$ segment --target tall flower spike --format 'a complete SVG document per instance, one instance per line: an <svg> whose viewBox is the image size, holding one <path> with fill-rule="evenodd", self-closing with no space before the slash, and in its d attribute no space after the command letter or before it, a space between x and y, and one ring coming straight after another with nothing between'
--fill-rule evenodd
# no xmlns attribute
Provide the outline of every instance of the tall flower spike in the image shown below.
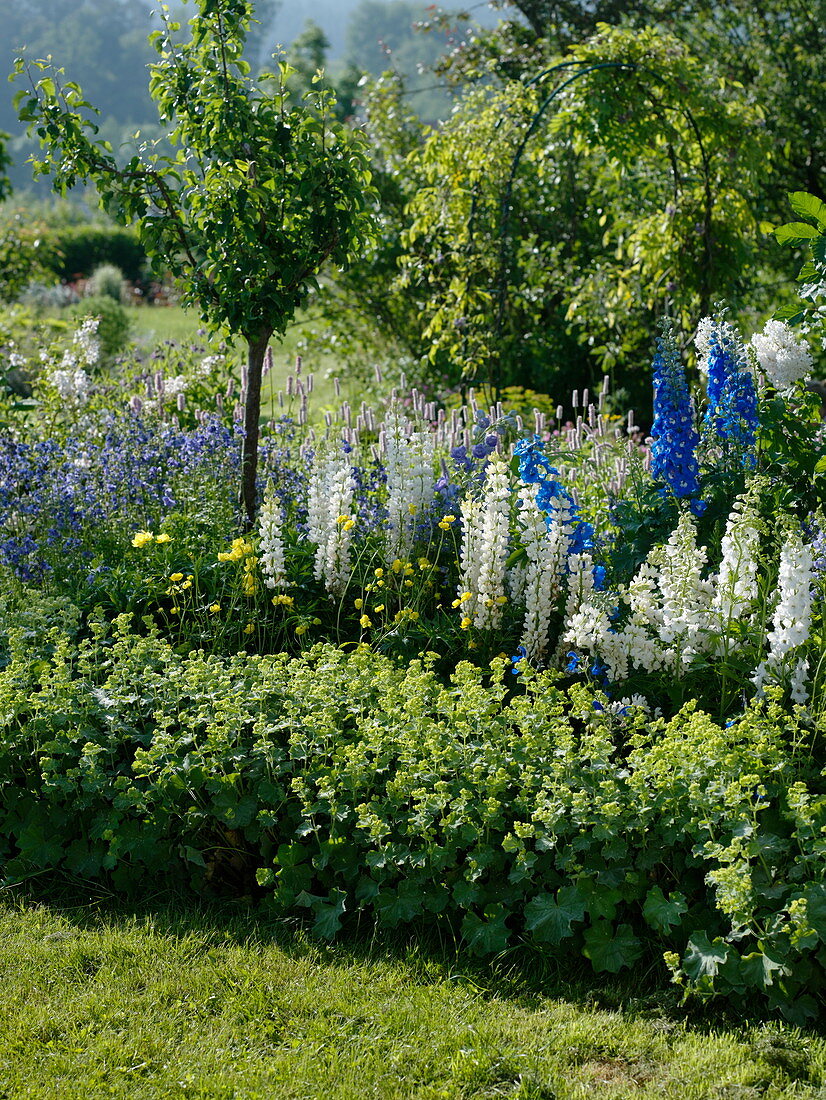
<svg viewBox="0 0 826 1100"><path fill-rule="evenodd" d="M758 425L756 388L745 353L734 329L728 324L718 323L708 333L708 369L707 392L708 402L705 420L706 430L712 441L722 446L724 452L732 457L739 466L750 469L756 465L756 434Z"/></svg>
<svg viewBox="0 0 826 1100"><path fill-rule="evenodd" d="M265 496L258 520L260 565L265 577L265 583L268 588L285 587L287 584L284 546L281 528L281 507L274 493L272 481L269 481L265 492Z"/></svg>
<svg viewBox="0 0 826 1100"><path fill-rule="evenodd" d="M665 482L679 499L695 496L699 491L699 466L696 454L699 438L695 425L695 411L686 380L684 368L675 344L670 321L666 319L662 325L662 337L657 339L657 352L654 359L654 418L652 427L651 472L654 479Z"/></svg>
<svg viewBox="0 0 826 1100"><path fill-rule="evenodd" d="M812 549L804 544L798 533L789 535L781 550L778 580L779 595L772 622L772 627L767 636L768 654L752 677L758 695L762 695L765 682L788 683L794 703L804 705L808 697L806 685L809 667L808 659L805 654L805 646L809 639L812 616L812 582L814 574L814 563Z"/></svg>

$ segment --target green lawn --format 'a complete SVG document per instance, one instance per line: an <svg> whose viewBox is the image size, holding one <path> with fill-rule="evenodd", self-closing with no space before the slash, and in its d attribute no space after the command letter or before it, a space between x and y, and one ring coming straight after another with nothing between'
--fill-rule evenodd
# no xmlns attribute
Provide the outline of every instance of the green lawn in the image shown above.
<svg viewBox="0 0 826 1100"><path fill-rule="evenodd" d="M0 908L0 968L4 1001L0 1027L0 1097L72 1100L103 1098L317 1098L446 1100L503 1097L540 1100L605 1100L632 1097L683 1100L794 1100L826 1096L826 1040L775 1023L717 1027L688 1022L671 996L631 996L632 986L586 986L504 963L494 972L449 955L436 958L412 947L319 945L291 926L257 923L244 908L205 910L162 905L152 914L119 912L94 904L60 910L7 900Z"/></svg>
<svg viewBox="0 0 826 1100"><path fill-rule="evenodd" d="M169 340L181 343L203 342L206 337L201 323L196 312L183 310L180 306L146 307L129 309L133 341L151 346ZM302 342L312 322L301 316L290 326L283 340L273 339L273 371L265 381L262 393L262 416L269 417L273 409L278 410L276 402L278 390L285 390L287 376L294 372L297 354L302 353ZM318 410L336 404L337 400L333 378L339 374L343 396L354 400L358 391L346 377L347 371L329 354L317 354L304 359L302 374L314 374L314 390L311 400L311 410L318 414ZM242 342L237 341L239 366L245 354Z"/></svg>

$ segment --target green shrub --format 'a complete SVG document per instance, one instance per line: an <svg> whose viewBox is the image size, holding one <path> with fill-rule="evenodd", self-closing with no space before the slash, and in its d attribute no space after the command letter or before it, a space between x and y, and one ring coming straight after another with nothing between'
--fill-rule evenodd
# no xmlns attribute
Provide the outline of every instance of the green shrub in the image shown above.
<svg viewBox="0 0 826 1100"><path fill-rule="evenodd" d="M105 363L111 360L127 347L131 325L127 310L107 295L99 295L86 298L70 308L70 316L79 321L92 316L100 319L97 333L100 343L101 360Z"/></svg>
<svg viewBox="0 0 826 1100"><path fill-rule="evenodd" d="M826 797L811 724L770 702L752 705L740 720L722 728L690 704L671 721L651 720L632 706L624 714L580 685L563 690L549 673L529 678L515 692L501 659L490 674L462 663L446 684L420 659L402 669L374 654L319 647L304 658L179 656L155 636L135 637L123 615L113 629L98 621L80 643L60 627L48 628L53 609L36 616L26 633L8 610L9 662L0 673L0 851L8 882L54 867L136 891L161 875L237 892L259 891L279 913L309 913L318 934L332 938L346 919L362 915L388 928L425 919L459 935L472 952L494 954L525 942L542 951L584 955L600 973L666 956L676 980L700 995L761 996L796 1019L818 1013L826 979L826 895L822 838Z"/></svg>
<svg viewBox="0 0 826 1100"><path fill-rule="evenodd" d="M120 227L82 224L61 226L50 230L48 237L49 250L54 254L52 269L59 279L73 280L79 276L88 277L100 264L111 264L118 267L128 281L139 282L143 276L146 263L146 256L136 234L131 230Z"/></svg>
<svg viewBox="0 0 826 1100"><path fill-rule="evenodd" d="M90 277L87 284L87 292L90 297L108 296L119 304L123 302L127 293L127 286L122 272L116 265L107 263L97 266Z"/></svg>

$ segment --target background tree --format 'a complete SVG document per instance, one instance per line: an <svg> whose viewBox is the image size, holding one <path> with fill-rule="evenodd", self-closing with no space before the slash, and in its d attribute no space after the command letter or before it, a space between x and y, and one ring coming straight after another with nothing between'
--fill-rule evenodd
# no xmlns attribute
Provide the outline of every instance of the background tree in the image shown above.
<svg viewBox="0 0 826 1100"><path fill-rule="evenodd" d="M247 0L199 0L189 42L176 41L180 26L165 16L163 29L151 36L160 59L152 66L150 92L177 152L173 157L160 156L147 147L120 168L107 144L97 140L81 90L46 63L17 64L17 73L28 73L31 87L16 96L17 109L46 149L35 171L50 175L60 193L86 179L94 182L104 208L122 223L135 222L149 257L182 279L186 303L197 305L206 323L242 336L248 346L241 497L249 523L255 514L261 379L265 350L274 333L282 334L325 263L345 264L371 229L369 169L361 138L334 121L330 92L315 92L310 106L290 102L286 89L287 67L253 80L242 53L251 10Z"/></svg>

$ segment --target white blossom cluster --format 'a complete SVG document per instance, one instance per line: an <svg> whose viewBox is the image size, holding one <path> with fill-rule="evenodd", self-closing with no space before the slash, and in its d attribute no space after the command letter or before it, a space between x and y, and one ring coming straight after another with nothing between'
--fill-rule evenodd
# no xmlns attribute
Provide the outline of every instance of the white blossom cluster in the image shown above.
<svg viewBox="0 0 826 1100"><path fill-rule="evenodd" d="M259 550L259 562L268 588L282 588L287 586L285 552L283 539L281 507L269 482L258 518Z"/></svg>
<svg viewBox="0 0 826 1100"><path fill-rule="evenodd" d="M73 337L73 345L80 360L86 367L93 368L99 362L100 354L100 342L97 334L99 326L99 318L89 318L83 322Z"/></svg>
<svg viewBox="0 0 826 1100"><path fill-rule="evenodd" d="M570 504L565 498L548 523L543 511L536 505L536 496L539 486L522 484L519 490L519 517L522 544L526 552L527 562L520 577L519 596L526 606L521 643L530 662L537 663L544 659L548 646L551 615L562 587L572 531L570 520Z"/></svg>
<svg viewBox="0 0 826 1100"><path fill-rule="evenodd" d="M63 403L74 405L84 405L88 400L90 389L90 378L84 369L80 367L71 368L71 354L67 352L60 369L56 369L49 374L48 378Z"/></svg>
<svg viewBox="0 0 826 1100"><path fill-rule="evenodd" d="M763 333L753 335L751 341L761 369L770 384L779 391L789 390L798 380L804 380L812 371L812 357L810 351L803 342L797 340L789 326L779 321L771 320L766 323Z"/></svg>
<svg viewBox="0 0 826 1100"><path fill-rule="evenodd" d="M708 620L714 594L714 583L701 577L706 558L705 550L697 546L695 525L689 513L684 513L666 545L653 549L622 596L626 614L624 625L615 628L606 608L608 597L594 594L582 601L574 613L567 616L563 639L577 650L599 656L607 667L607 674L612 683L626 680L632 668L652 672L665 669L678 675L687 668L698 653L706 651L709 643Z"/></svg>
<svg viewBox="0 0 826 1100"><path fill-rule="evenodd" d="M346 456L332 449L316 456L309 482L308 495L308 538L316 544L314 567L315 579L324 582L327 591L339 597L345 590L351 572L351 532L355 524L351 511L355 487L350 464Z"/></svg>
<svg viewBox="0 0 826 1100"><path fill-rule="evenodd" d="M707 360L710 347L712 334L716 333L718 340L730 343L732 347L736 347L739 342L736 331L728 322L716 320L711 317L704 317L699 323L695 334L694 341L698 368L702 374L707 374Z"/></svg>
<svg viewBox="0 0 826 1100"><path fill-rule="evenodd" d="M413 540L412 531L415 521L427 511L433 499L435 440L433 432L426 428L421 430L409 428L399 410L395 407L387 418L384 435L388 517L387 562L406 557Z"/></svg>
<svg viewBox="0 0 826 1100"><path fill-rule="evenodd" d="M465 497L461 507L463 530L458 598L466 617L478 629L496 628L501 621L503 608L507 601L505 590L506 564L508 554L511 500L510 483L507 464L501 457L495 457L490 462L483 491L479 498Z"/></svg>
<svg viewBox="0 0 826 1100"><path fill-rule="evenodd" d="M751 609L757 589L758 555L760 534L757 514L754 508L748 501L740 499L735 504L729 516L722 542L722 560L717 579L713 603L713 609L720 635L725 636L734 622L751 617Z"/></svg>
<svg viewBox="0 0 826 1100"><path fill-rule="evenodd" d="M773 614L772 627L767 636L768 654L755 671L753 679L758 695L762 694L766 683L788 683L793 701L802 705L807 702L808 695L806 685L809 667L807 658L801 653L809 638L812 616L813 554L811 548L804 544L798 533L788 537L781 550L778 583L778 600Z"/></svg>

